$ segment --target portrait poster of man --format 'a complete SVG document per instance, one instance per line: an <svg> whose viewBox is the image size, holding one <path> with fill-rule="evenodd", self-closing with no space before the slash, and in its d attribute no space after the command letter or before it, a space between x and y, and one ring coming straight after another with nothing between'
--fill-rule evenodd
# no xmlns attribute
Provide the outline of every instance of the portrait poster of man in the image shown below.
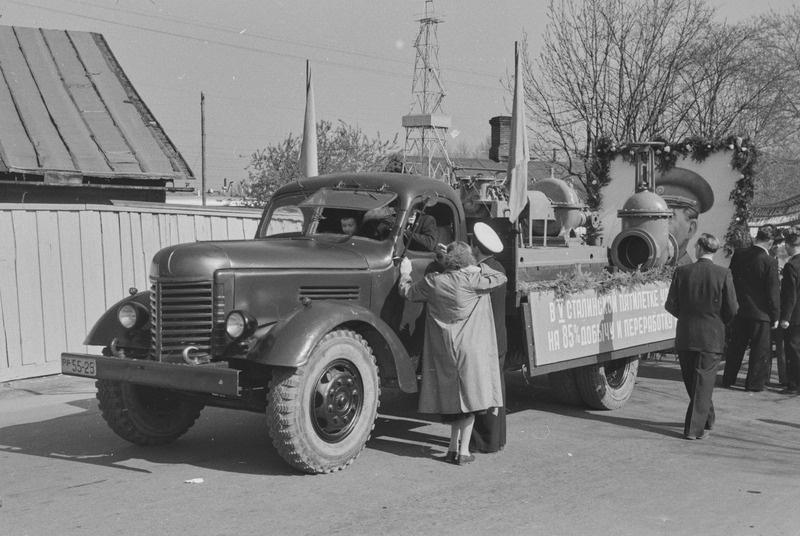
<svg viewBox="0 0 800 536"><path fill-rule="evenodd" d="M695 261L693 254L695 241L703 232L713 234L723 245L730 222L736 210L730 195L740 175L730 167L732 152L722 150L711 154L700 163L689 158L678 158L676 165L665 173L656 169L655 177L656 193L662 196L673 213L669 223L670 231L678 244L678 264L687 264ZM610 166L610 183L602 188L602 199L599 211L600 220L603 227L603 245L610 245L615 237L621 230L621 222L616 213L627 198L634 193L635 181L635 169L633 164L624 161L619 155ZM722 247L714 256L714 262L726 267L730 260Z"/></svg>

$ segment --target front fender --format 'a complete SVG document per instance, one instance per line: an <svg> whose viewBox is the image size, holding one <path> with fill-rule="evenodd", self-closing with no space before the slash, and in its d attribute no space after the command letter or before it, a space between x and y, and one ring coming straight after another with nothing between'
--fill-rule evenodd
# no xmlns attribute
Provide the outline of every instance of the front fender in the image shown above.
<svg viewBox="0 0 800 536"><path fill-rule="evenodd" d="M129 330L123 327L118 321L117 312L120 306L126 303L135 302L143 306L145 310L150 311L150 290L123 298L106 311L97 321L87 335L84 341L83 345L109 346L112 340L118 338L122 346L130 346L147 348L150 344L151 320L148 316L148 320L139 330Z"/></svg>
<svg viewBox="0 0 800 536"><path fill-rule="evenodd" d="M357 331L361 328L373 328L383 338L393 359L393 363L400 388L406 392L417 392L416 375L412 361L399 338L384 321L367 309L357 305L334 301L322 301L299 308L288 317L279 322L261 339L252 348L248 354L248 359L257 363L273 366L298 367L305 364L317 343L329 332L336 327L344 324L352 326ZM378 354L380 350L373 342L373 352ZM382 355L376 355L380 364Z"/></svg>

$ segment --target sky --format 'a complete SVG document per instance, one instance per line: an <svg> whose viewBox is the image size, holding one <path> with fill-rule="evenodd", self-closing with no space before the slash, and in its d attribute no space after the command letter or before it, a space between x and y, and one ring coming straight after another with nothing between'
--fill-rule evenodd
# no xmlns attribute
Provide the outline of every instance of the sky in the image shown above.
<svg viewBox="0 0 800 536"><path fill-rule="evenodd" d="M317 120L342 121L361 128L369 138L396 139L398 150L403 148L405 133L401 125L402 116L411 112L413 102L411 92L419 16L425 9L425 0L0 0L0 24L102 33L125 73L199 179L201 172L200 93L205 94L206 184L218 189L225 180L237 182L248 177L245 168L255 151L302 133L305 98L305 61L311 62ZM478 146L490 135L489 118L510 113L510 97L502 82L513 69L514 43L527 35L532 52L536 52L546 27L548 0L434 0L434 8L445 20L438 25L439 65L446 93L442 108L452 121L450 145ZM718 9L718 17L734 22L772 10L783 11L793 6L794 0L707 0Z"/></svg>

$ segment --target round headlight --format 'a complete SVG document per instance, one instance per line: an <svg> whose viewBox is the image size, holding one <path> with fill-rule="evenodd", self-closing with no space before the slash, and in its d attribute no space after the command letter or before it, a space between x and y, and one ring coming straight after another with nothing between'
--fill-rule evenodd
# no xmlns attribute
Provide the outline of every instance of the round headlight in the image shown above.
<svg viewBox="0 0 800 536"><path fill-rule="evenodd" d="M244 332L246 324L246 321L243 315L239 311L234 311L227 316L226 323L226 332L231 338L236 339L240 337Z"/></svg>
<svg viewBox="0 0 800 536"><path fill-rule="evenodd" d="M118 319L121 325L127 329L131 329L137 324L138 316L138 312L136 307L129 303L121 306L118 311Z"/></svg>

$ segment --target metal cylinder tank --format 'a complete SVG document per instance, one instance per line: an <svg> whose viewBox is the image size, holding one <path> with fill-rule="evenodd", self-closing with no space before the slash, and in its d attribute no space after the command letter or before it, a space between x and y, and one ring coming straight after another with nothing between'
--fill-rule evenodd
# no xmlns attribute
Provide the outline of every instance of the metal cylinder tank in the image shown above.
<svg viewBox="0 0 800 536"><path fill-rule="evenodd" d="M588 216L588 207L581 202L577 193L572 186L563 180L552 178L544 178L536 181L529 189L544 193L550 201L555 215L555 220L547 223L546 227L548 236L567 235L572 229L586 224ZM533 231L537 236L545 233L545 227L542 222L534 222Z"/></svg>

